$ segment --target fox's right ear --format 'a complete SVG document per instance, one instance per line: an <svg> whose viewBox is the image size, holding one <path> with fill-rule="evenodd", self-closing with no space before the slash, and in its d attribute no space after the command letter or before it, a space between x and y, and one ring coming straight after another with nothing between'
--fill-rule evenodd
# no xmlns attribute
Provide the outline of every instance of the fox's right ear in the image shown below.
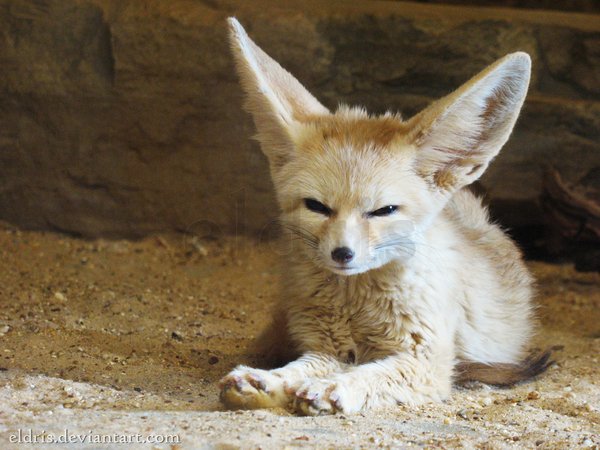
<svg viewBox="0 0 600 450"><path fill-rule="evenodd" d="M433 104L411 119L409 124L412 130L412 141L417 148L417 165L419 172L432 186L441 191L451 192L471 183L481 176L490 162L498 153L509 137L518 116L526 95L530 77L531 63L530 56L522 52L517 52L500 59L477 75L454 92Z"/></svg>
<svg viewBox="0 0 600 450"><path fill-rule="evenodd" d="M285 164L294 153L294 137L303 122L312 116L329 114L329 110L319 103L295 78L262 50L250 39L241 24L234 18L229 18L230 42L241 83L247 95L246 108L253 116L258 133L256 137L269 160L272 172Z"/></svg>

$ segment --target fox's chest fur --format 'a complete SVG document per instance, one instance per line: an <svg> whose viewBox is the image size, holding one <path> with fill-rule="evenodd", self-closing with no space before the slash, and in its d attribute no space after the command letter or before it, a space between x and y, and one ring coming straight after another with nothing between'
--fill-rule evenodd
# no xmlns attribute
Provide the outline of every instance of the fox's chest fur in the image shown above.
<svg viewBox="0 0 600 450"><path fill-rule="evenodd" d="M400 270L396 276L396 280L389 283L376 280L352 280L345 292L339 293L341 301L345 303L341 310L341 317L340 326L346 329L347 335L351 336L351 344L355 349L355 353L347 356L346 361L355 364L369 362L392 355L398 352L407 352L415 355L423 349L423 333L427 333L427 329L430 325L428 319L414 302L418 300L413 287L409 282L403 282L404 273ZM344 337L344 332L339 334Z"/></svg>
<svg viewBox="0 0 600 450"><path fill-rule="evenodd" d="M297 267L290 273L283 306L287 311L289 329L293 339L300 348L312 348L316 345L329 346L342 360L354 363L363 363L401 351L416 352L423 341L422 336L430 328L435 327L435 317L439 315L447 302L446 296L439 296L433 301L429 292L436 283L426 279L431 275L427 269L420 274L394 263L377 270L351 277L338 276L317 270L309 261L299 261ZM319 328L319 333L310 333L313 328Z"/></svg>
<svg viewBox="0 0 600 450"><path fill-rule="evenodd" d="M370 274L368 276L340 277L323 274L316 275L313 280L307 279L300 273L296 274L298 282L306 284L316 281L312 286L315 290L307 302L304 296L295 301L293 296L284 306L288 311L288 325L293 338L302 347L304 342L309 348L316 344L310 340L310 333L303 322L305 317L310 317L319 322L321 330L321 342L326 335L327 343L337 354L340 359L349 363L362 363L389 355L400 350L413 351L420 342L420 329L424 319L415 302L414 289L410 282L405 282L406 272L398 267L389 267L381 271L390 273Z"/></svg>

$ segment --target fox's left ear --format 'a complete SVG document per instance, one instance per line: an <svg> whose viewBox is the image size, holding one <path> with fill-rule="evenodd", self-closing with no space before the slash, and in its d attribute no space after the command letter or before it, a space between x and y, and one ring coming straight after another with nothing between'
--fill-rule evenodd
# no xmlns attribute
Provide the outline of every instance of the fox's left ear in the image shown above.
<svg viewBox="0 0 600 450"><path fill-rule="evenodd" d="M519 52L508 55L494 63L454 92L431 105L409 121L410 128L409 141L417 147L417 171L438 190L453 191L469 184L479 178L507 140L514 126L527 92L530 77L531 61L527 53Z"/></svg>
<svg viewBox="0 0 600 450"><path fill-rule="evenodd" d="M272 174L292 158L295 150L294 137L304 122L315 116L330 114L328 109L323 106L290 74L251 40L239 22L234 18L228 18L230 41L238 73L247 96L246 107L253 117L258 132L256 137L269 160Z"/></svg>

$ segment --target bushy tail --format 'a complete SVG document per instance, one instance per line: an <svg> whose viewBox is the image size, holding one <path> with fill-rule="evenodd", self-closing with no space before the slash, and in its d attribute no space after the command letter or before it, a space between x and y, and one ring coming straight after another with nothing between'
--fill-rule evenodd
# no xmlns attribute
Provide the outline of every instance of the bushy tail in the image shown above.
<svg viewBox="0 0 600 450"><path fill-rule="evenodd" d="M456 383L460 384L471 381L479 381L487 384L505 387L510 386L534 377L542 373L555 362L550 359L551 353L549 350L544 352L533 352L525 359L521 363L511 364L502 363L494 364L488 364L473 362L461 362L456 367Z"/></svg>

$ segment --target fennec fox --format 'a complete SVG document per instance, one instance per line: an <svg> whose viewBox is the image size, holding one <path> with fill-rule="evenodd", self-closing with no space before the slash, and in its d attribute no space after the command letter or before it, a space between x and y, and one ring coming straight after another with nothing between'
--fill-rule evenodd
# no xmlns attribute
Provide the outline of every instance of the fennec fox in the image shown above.
<svg viewBox="0 0 600 450"><path fill-rule="evenodd" d="M530 57L522 51L505 56L452 93L405 122L397 115L370 116L361 108L341 107L333 113L318 102L300 83L254 43L237 20L229 18L230 38L236 65L258 133L257 137L268 159L286 238L295 244L286 261L281 308L285 316L289 341L300 357L283 367L269 371L239 366L221 380L221 400L232 408L292 407L300 414L351 413L402 403L412 405L448 398L454 381L468 379L507 385L540 373L547 365L547 355L525 358L524 350L533 329L532 280L515 245L497 225L491 224L484 206L465 187L480 177L510 135L527 92L530 75Z"/></svg>

